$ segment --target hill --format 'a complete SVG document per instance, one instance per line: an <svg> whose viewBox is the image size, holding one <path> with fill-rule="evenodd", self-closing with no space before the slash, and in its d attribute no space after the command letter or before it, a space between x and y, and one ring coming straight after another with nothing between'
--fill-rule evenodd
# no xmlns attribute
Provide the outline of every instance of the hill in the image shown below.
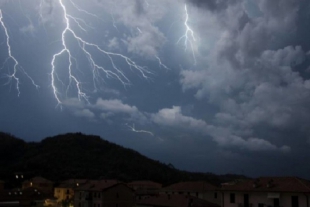
<svg viewBox="0 0 310 207"><path fill-rule="evenodd" d="M40 142L32 142L28 143L9 134L0 133L0 179L8 180L13 178L15 173L22 172L26 177L41 176L56 181L72 178L82 178L97 179L101 178L110 179L117 179L125 181L136 180L151 180L167 184L180 181L193 180L207 180L216 184L222 181L226 181L231 179L240 178L240 176L230 175L222 176L218 176L211 173L192 173L178 170L169 165L148 158L133 150L125 148L107 141L98 136L86 135L79 133L72 133L45 138Z"/></svg>

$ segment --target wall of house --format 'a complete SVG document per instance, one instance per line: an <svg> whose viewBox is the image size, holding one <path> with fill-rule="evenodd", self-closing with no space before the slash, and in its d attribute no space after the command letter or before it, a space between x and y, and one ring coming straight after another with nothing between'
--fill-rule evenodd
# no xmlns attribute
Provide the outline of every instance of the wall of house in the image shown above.
<svg viewBox="0 0 310 207"><path fill-rule="evenodd" d="M33 187L38 188L46 192L53 192L54 185L52 184L54 183L45 183L35 182L25 181L22 186L23 189L30 188L28 187Z"/></svg>
<svg viewBox="0 0 310 207"><path fill-rule="evenodd" d="M215 203L219 205L221 205L222 201L222 196L221 192L213 191L207 191L209 192L199 193L199 196L198 197L202 199L206 200L210 202Z"/></svg>
<svg viewBox="0 0 310 207"><path fill-rule="evenodd" d="M74 198L74 193L73 189L69 188L55 188L54 191L54 197L58 198L57 199L57 202L61 202L61 201L69 199L69 200Z"/></svg>
<svg viewBox="0 0 310 207"><path fill-rule="evenodd" d="M261 192L263 193L257 192L224 192L223 203L222 207L239 207L239 204L243 204L244 202L244 194L248 194L249 196L249 203L252 204L252 207L257 207L259 203L263 203L267 206L273 206L274 202L273 198L268 198L268 193L266 192ZM307 196L301 193L280 193L279 204L282 207L282 206L287 207L292 207L291 204L291 197L294 196L298 196L299 203L299 207L310 207L310 203L309 204L308 206L307 201ZM230 193L235 193L235 203L230 203ZM308 202L310 202L310 200L310 198L308 194ZM274 192L269 192L272 193Z"/></svg>
<svg viewBox="0 0 310 207"><path fill-rule="evenodd" d="M89 192L83 191L75 191L74 198L74 207L93 207L92 202L91 204L91 200L87 199L91 196Z"/></svg>
<svg viewBox="0 0 310 207"><path fill-rule="evenodd" d="M222 194L221 192L213 191L202 192L184 191L161 191L160 194L180 195L186 195L200 198L216 204L221 205L222 203ZM215 193L217 193L217 195L215 198Z"/></svg>
<svg viewBox="0 0 310 207"><path fill-rule="evenodd" d="M118 185L104 191L102 196L103 204L104 207L131 207L135 206L135 197L134 193L131 189L124 185Z"/></svg>
<svg viewBox="0 0 310 207"><path fill-rule="evenodd" d="M92 206L101 207L103 207L103 203L102 205L103 199L102 194L104 194L100 191L95 191L91 192L92 194Z"/></svg>

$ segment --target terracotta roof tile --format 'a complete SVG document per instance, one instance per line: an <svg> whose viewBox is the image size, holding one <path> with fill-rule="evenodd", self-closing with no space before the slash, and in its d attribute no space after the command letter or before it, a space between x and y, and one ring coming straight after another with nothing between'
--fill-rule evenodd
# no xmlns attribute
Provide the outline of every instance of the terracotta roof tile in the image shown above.
<svg viewBox="0 0 310 207"><path fill-rule="evenodd" d="M115 180L89 180L88 182L81 186L77 188L77 190L94 191L100 191L106 188L108 188L116 184L120 183L119 181Z"/></svg>
<svg viewBox="0 0 310 207"><path fill-rule="evenodd" d="M143 186L147 187L160 188L162 187L162 184L151 181L133 181L127 184L130 186Z"/></svg>
<svg viewBox="0 0 310 207"><path fill-rule="evenodd" d="M37 176L39 177L34 177L30 179L23 182L23 183L30 182L44 183L48 183L52 184L53 182L49 180L42 177Z"/></svg>
<svg viewBox="0 0 310 207"><path fill-rule="evenodd" d="M222 186L222 190L227 191L254 191L259 192L263 191L268 192L272 191L273 192L297 192L310 193L310 181L303 179L295 177L261 177L257 179L245 181L234 184Z"/></svg>
<svg viewBox="0 0 310 207"><path fill-rule="evenodd" d="M219 188L207 182L203 181L194 181L192 182L181 182L173 184L164 188L163 190L166 191L196 191L194 192L210 191L219 190Z"/></svg>

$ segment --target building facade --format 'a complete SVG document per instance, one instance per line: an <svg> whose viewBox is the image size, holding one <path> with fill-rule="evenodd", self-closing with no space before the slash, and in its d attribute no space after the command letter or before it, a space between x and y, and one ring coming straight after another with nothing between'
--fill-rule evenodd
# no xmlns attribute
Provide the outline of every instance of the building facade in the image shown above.
<svg viewBox="0 0 310 207"><path fill-rule="evenodd" d="M194 181L192 182L182 182L176 183L161 189L160 193L162 194L179 195L185 195L199 198L216 204L221 205L222 201L220 190L220 188L213 185L207 182L203 181Z"/></svg>
<svg viewBox="0 0 310 207"><path fill-rule="evenodd" d="M33 178L32 178L23 182L22 185L22 189L31 188L29 187L37 188L44 191L49 193L54 191L54 183L51 181L42 177L35 177Z"/></svg>
<svg viewBox="0 0 310 207"><path fill-rule="evenodd" d="M135 197L134 190L127 186L126 184L111 180L102 180L98 181L92 181L87 184L75 189L74 196L74 206L77 207L131 207L135 206Z"/></svg>
<svg viewBox="0 0 310 207"><path fill-rule="evenodd" d="M221 206L224 207L310 207L310 182L306 180L294 177L264 177L254 180L250 180L233 184L225 185L222 188L223 201Z"/></svg>

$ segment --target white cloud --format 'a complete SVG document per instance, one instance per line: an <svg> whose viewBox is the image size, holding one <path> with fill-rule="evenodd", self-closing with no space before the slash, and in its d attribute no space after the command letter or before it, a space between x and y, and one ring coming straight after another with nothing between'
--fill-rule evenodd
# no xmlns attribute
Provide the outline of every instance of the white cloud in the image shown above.
<svg viewBox="0 0 310 207"><path fill-rule="evenodd" d="M159 110L159 112L151 115L151 119L154 123L165 126L179 128L183 130L189 130L192 132L200 133L204 135L208 135L220 146L230 148L235 147L241 149L252 151L276 151L289 152L291 147L285 145L280 147L278 147L268 141L263 139L250 137L246 139L236 135L234 133L231 129L227 128L220 127L208 124L205 121L188 116L182 115L181 107L177 106L173 106L172 108L167 108Z"/></svg>
<svg viewBox="0 0 310 207"><path fill-rule="evenodd" d="M134 31L130 36L127 35L126 39L122 40L127 44L128 51L143 56L150 58L154 58L167 40L165 36L154 23L162 19L167 13L171 7L172 1L163 0L157 1L153 1L149 3L145 1L137 0L132 1L122 0L103 0L99 2L103 8L112 14L116 22L116 23L120 23ZM111 42L113 46L115 42Z"/></svg>
<svg viewBox="0 0 310 207"><path fill-rule="evenodd" d="M151 118L153 122L158 124L160 125L171 126L182 127L186 127L187 129L194 130L203 131L208 128L208 125L202 120L198 120L188 116L184 116L181 111L181 107L177 106L173 106L171 109L167 108L159 110L159 112L151 115Z"/></svg>
<svg viewBox="0 0 310 207"><path fill-rule="evenodd" d="M125 104L120 100L116 99L106 100L99 98L96 103L91 107L93 108L102 111L106 112L102 114L101 118L105 118L105 119L112 116L112 112L115 116L117 114L125 117L124 119L127 121L131 121L141 123L139 124L144 124L148 123L147 115L142 112L140 112L136 106L131 106L127 104Z"/></svg>
<svg viewBox="0 0 310 207"><path fill-rule="evenodd" d="M116 50L120 49L119 41L117 37L113 37L113 38L109 40L108 46L111 50L118 49Z"/></svg>
<svg viewBox="0 0 310 207"><path fill-rule="evenodd" d="M99 98L94 106L94 107L103 111L107 111L115 113L122 113L133 114L138 112L138 109L134 106L132 106L122 103L122 101L117 99L109 100L104 100L100 98Z"/></svg>
<svg viewBox="0 0 310 207"><path fill-rule="evenodd" d="M74 115L78 117L90 119L90 120L95 118L95 114L91 111L88 109L81 109L83 110L78 110L74 112Z"/></svg>

